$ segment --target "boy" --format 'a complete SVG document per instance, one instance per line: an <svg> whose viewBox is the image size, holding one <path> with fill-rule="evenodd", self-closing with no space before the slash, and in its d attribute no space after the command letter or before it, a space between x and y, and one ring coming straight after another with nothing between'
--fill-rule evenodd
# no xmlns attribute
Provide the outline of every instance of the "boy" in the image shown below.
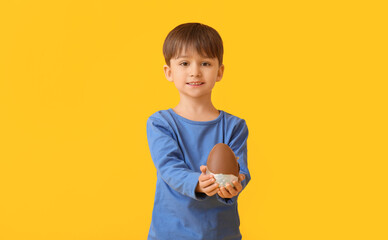
<svg viewBox="0 0 388 240"><path fill-rule="evenodd" d="M180 97L179 103L175 108L156 112L147 119L147 137L152 159L157 171L157 179L152 220L148 236L149 240L157 239L162 240L190 240L195 239L218 240L222 239L235 240L242 238L239 228L240 223L237 205L237 198L251 178L247 166L247 144L248 130L245 120L215 108L211 101L211 92L216 82L220 81L223 75L224 67L222 63L223 49L222 40L217 31L206 25L198 23L186 23L178 26L171 31L166 38L163 47L163 51L166 62L164 66L164 72L168 81L173 82L178 90ZM229 185L219 188L212 175L206 175L206 164L208 155L216 143L226 143L234 152L240 165L240 175L237 182L233 182L234 186Z"/></svg>

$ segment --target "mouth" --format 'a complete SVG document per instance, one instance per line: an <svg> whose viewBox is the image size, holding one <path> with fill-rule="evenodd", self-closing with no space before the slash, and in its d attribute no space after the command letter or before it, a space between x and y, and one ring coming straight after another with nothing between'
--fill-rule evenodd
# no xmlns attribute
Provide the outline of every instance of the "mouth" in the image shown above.
<svg viewBox="0 0 388 240"><path fill-rule="evenodd" d="M199 86L204 84L204 82L190 82L185 84L188 84L186 85L195 86Z"/></svg>

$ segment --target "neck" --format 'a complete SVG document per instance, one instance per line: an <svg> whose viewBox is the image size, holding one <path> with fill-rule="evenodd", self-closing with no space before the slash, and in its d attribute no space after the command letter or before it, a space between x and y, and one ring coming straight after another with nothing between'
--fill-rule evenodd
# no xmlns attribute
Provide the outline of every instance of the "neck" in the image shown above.
<svg viewBox="0 0 388 240"><path fill-rule="evenodd" d="M192 113L194 114L205 113L218 112L218 111L214 106L212 103L211 98L211 94L207 94L209 95L205 95L198 98L194 98L183 95L180 95L180 100L179 104L174 108L184 112L188 113Z"/></svg>

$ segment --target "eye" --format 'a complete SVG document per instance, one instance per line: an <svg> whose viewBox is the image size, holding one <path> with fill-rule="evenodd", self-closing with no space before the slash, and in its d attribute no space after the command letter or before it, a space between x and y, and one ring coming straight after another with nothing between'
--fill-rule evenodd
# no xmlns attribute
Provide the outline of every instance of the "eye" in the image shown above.
<svg viewBox="0 0 388 240"><path fill-rule="evenodd" d="M188 63L187 62L183 62L178 65L187 66Z"/></svg>
<svg viewBox="0 0 388 240"><path fill-rule="evenodd" d="M207 62L202 63L205 65L203 66L210 66L211 64Z"/></svg>

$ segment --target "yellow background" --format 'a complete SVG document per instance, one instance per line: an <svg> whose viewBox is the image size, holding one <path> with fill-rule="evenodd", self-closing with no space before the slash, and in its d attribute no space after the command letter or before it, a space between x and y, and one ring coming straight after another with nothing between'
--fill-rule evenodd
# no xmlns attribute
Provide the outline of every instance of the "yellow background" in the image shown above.
<svg viewBox="0 0 388 240"><path fill-rule="evenodd" d="M202 22L215 28L223 38L225 50L224 60L225 68L224 78L213 89L213 103L218 108L245 119L249 127L248 160L252 180L238 200L243 240L388 239L387 178L387 79L387 8L382 1L94 1L16 1L0 2L0 240L59 240L66 239L93 240L146 239L151 219L156 178L156 171L151 160L146 135L146 119L156 111L176 106L180 98L174 85L165 79L162 69L163 64L162 45L167 33L182 22Z"/></svg>

